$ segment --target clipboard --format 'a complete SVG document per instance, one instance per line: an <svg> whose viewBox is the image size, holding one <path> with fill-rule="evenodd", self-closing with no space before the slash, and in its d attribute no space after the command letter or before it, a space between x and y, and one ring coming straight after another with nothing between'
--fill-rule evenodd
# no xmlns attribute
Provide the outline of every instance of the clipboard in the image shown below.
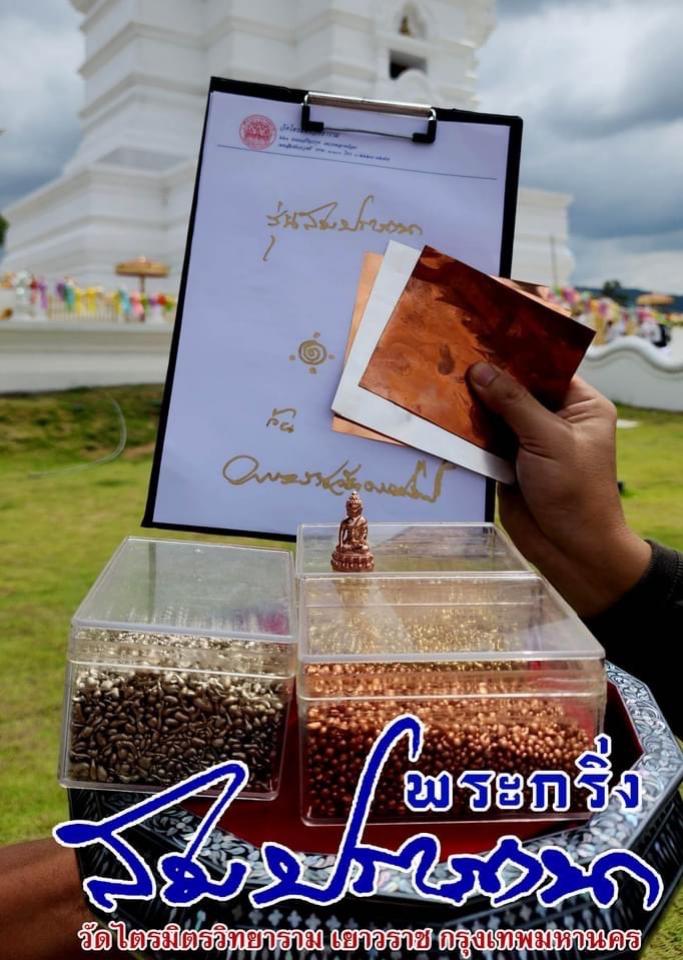
<svg viewBox="0 0 683 960"><path fill-rule="evenodd" d="M338 522L351 489L359 489L370 519L395 521L492 520L494 508L494 483L414 450L333 432L330 403L338 385L358 270L364 251L383 249L392 237L419 247L445 237L452 217L454 243L443 245L461 255L476 234L470 258L481 268L510 277L522 130L521 118L404 103L358 99L270 85L211 78L166 381L143 526L291 541L300 522ZM325 183L369 182L367 193L357 190L360 209L324 211L329 194L314 187L322 169ZM269 263L289 254L297 286L280 297L268 283ZM263 252L252 250L251 222L244 212L245 197L255 199L263 229ZM311 205L290 207L285 195L311 188ZM447 214L439 201L457 186L463 202ZM397 208L404 200L407 212L382 204L383 185L391 183ZM302 389L312 397L299 410L288 397ZM312 266L307 275L296 250L312 250ZM268 166L260 192L252 171ZM450 172L446 145L463 170ZM440 232L422 226L424 218L440 221ZM334 314L333 326L319 331L329 310ZM228 285L225 304L220 305L220 283ZM319 286L325 270L329 282L321 298ZM273 342L291 327L286 345ZM314 229L316 244L301 245ZM301 306L301 316L292 310L292 295ZM478 204L477 193L496 198ZM265 319L282 310L282 320ZM420 193L426 213L416 205Z"/></svg>

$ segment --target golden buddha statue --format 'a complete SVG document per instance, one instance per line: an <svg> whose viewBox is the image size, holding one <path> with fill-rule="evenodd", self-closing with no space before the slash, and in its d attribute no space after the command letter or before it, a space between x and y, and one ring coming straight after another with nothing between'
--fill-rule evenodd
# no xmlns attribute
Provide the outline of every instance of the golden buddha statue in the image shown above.
<svg viewBox="0 0 683 960"><path fill-rule="evenodd" d="M346 511L347 515L340 524L337 544L331 558L331 564L334 571L345 572L372 571L374 567L374 557L368 544L368 523L362 512L363 508L362 502L355 489L346 502Z"/></svg>

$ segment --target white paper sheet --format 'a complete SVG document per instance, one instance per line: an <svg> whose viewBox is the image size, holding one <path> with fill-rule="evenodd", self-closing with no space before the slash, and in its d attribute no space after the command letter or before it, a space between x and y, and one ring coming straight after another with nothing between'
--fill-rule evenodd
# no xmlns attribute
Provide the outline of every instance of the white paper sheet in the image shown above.
<svg viewBox="0 0 683 960"><path fill-rule="evenodd" d="M509 125L440 122L434 146L364 134L301 134L301 105L214 91L210 99L181 325L157 481L152 486L147 523L292 535L300 522L339 521L351 488L359 487L370 520L482 520L486 493L484 478L415 450L338 433L331 429L331 404L340 376L363 252L383 252L392 235L418 250L427 242L494 274L499 270L509 132ZM412 118L363 114L363 120L396 132L411 133L421 122ZM358 126L358 113L316 106L314 116L336 126Z"/></svg>
<svg viewBox="0 0 683 960"><path fill-rule="evenodd" d="M361 387L359 383L388 321L418 260L420 251L396 242L391 242L384 257L346 363L332 406L339 415L431 454L506 483L514 480L514 469L510 463L420 417L400 406Z"/></svg>

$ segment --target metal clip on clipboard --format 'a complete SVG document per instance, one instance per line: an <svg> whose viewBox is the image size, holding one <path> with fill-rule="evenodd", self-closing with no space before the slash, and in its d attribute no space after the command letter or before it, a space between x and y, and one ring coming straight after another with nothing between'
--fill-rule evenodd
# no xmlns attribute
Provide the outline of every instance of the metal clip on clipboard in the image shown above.
<svg viewBox="0 0 683 960"><path fill-rule="evenodd" d="M398 139L408 139L415 143L430 144L434 143L436 138L437 117L435 108L426 105L402 102L374 100L315 92L310 92L305 95L302 107L301 127L303 132L322 133L326 130L348 133L366 133ZM310 116L312 104L404 116L423 117L427 119L427 131L410 134L398 134L364 128L354 128L325 126L324 122L311 120Z"/></svg>

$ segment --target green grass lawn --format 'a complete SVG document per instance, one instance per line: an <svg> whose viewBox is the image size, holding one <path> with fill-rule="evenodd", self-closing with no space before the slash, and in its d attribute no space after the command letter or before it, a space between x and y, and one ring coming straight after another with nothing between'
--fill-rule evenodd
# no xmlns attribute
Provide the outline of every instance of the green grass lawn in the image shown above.
<svg viewBox="0 0 683 960"><path fill-rule="evenodd" d="M149 386L0 398L0 553L3 571L0 592L0 844L43 836L66 814L65 794L56 781L65 658L70 616L123 536L138 533L145 500L162 388ZM683 415L623 408L620 416L639 421L638 428L619 431L619 475L625 484L624 506L631 525L642 534L683 550ZM643 955L649 960L678 960L683 954L683 895L680 891ZM92 462L114 450L119 438L119 421L113 397L125 416L128 434L126 450L115 461L96 465Z"/></svg>

